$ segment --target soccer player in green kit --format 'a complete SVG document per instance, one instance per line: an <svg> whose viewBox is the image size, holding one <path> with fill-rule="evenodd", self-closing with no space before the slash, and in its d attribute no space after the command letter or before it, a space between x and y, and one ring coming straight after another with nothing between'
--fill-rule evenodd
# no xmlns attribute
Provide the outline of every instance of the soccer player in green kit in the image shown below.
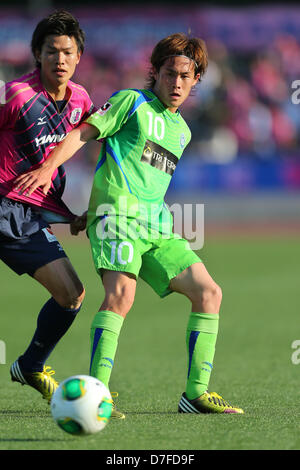
<svg viewBox="0 0 300 470"><path fill-rule="evenodd" d="M187 323L186 340L188 361L186 389L179 402L178 411L182 413L243 413L242 409L231 405L219 395L207 391L212 368L219 323L219 313L222 296L221 289L210 276L201 260L190 248L187 241L172 233L172 216L164 202L164 197L177 164L191 137L190 130L178 110L206 70L208 61L205 43L201 39L188 37L183 34L173 34L161 40L154 49L151 58L150 87L142 90L128 89L115 92L104 105L64 139L52 153L50 158L36 170L19 177L17 184L20 190L32 192L40 185L47 193L54 170L68 159L90 139L104 139L96 168L87 217L87 230L96 269L101 276L106 296L94 318L91 330L91 360L90 373L108 386L123 322L134 301L138 275L150 285L159 296L163 297L173 292L181 293L191 301L191 312ZM78 232L84 225L84 216L74 223L73 232Z"/></svg>

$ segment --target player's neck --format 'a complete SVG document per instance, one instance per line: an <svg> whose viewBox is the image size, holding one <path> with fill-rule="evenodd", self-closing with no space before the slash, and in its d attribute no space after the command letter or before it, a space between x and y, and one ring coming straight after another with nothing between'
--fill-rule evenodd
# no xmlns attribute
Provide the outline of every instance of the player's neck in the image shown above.
<svg viewBox="0 0 300 470"><path fill-rule="evenodd" d="M167 109L172 113L175 114L177 112L178 108L178 107L168 105L164 100L162 94L158 88L154 86L155 87L151 90L157 97L165 107Z"/></svg>
<svg viewBox="0 0 300 470"><path fill-rule="evenodd" d="M66 99L66 97L67 85L64 85L58 88L54 87L52 87L54 88L45 86L45 88L53 100L57 101L61 100Z"/></svg>
<svg viewBox="0 0 300 470"><path fill-rule="evenodd" d="M167 107L167 108L170 112L174 114L178 111L178 107Z"/></svg>
<svg viewBox="0 0 300 470"><path fill-rule="evenodd" d="M57 101L65 99L66 95L67 87L68 82L60 84L54 84L47 80L48 79L41 74L41 80L44 87L53 100Z"/></svg>

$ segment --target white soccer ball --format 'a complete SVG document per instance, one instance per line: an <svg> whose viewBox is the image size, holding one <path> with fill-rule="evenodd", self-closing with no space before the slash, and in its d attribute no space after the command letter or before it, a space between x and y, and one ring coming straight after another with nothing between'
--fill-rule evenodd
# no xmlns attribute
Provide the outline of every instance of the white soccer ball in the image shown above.
<svg viewBox="0 0 300 470"><path fill-rule="evenodd" d="M65 431L76 436L94 434L104 429L110 418L113 404L110 392L104 384L92 376L82 375L75 375L63 381L56 390L51 399L51 413L56 423Z"/></svg>

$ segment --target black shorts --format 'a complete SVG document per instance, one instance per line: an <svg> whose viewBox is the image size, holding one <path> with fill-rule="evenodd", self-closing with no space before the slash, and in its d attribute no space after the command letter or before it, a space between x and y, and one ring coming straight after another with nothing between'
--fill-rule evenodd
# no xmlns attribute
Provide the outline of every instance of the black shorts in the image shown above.
<svg viewBox="0 0 300 470"><path fill-rule="evenodd" d="M40 214L29 205L14 201L0 196L0 259L19 275L26 273L33 276L37 269L57 259L66 257L67 256L46 221L44 221Z"/></svg>

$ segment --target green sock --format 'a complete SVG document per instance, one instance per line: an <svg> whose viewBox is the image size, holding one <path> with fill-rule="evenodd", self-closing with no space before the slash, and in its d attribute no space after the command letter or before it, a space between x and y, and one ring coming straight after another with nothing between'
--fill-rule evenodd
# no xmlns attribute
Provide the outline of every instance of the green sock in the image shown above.
<svg viewBox="0 0 300 470"><path fill-rule="evenodd" d="M219 315L217 314L200 313L192 312L190 316L187 328L186 342L188 353L188 373L186 391L187 398L191 400L196 398L203 394L207 389L210 378L215 350L215 346L217 337L219 320Z"/></svg>
<svg viewBox="0 0 300 470"><path fill-rule="evenodd" d="M120 315L110 311L100 311L95 316L91 328L91 351L90 374L91 376L95 377L102 382L108 387L118 343L118 339L124 318Z"/></svg>

